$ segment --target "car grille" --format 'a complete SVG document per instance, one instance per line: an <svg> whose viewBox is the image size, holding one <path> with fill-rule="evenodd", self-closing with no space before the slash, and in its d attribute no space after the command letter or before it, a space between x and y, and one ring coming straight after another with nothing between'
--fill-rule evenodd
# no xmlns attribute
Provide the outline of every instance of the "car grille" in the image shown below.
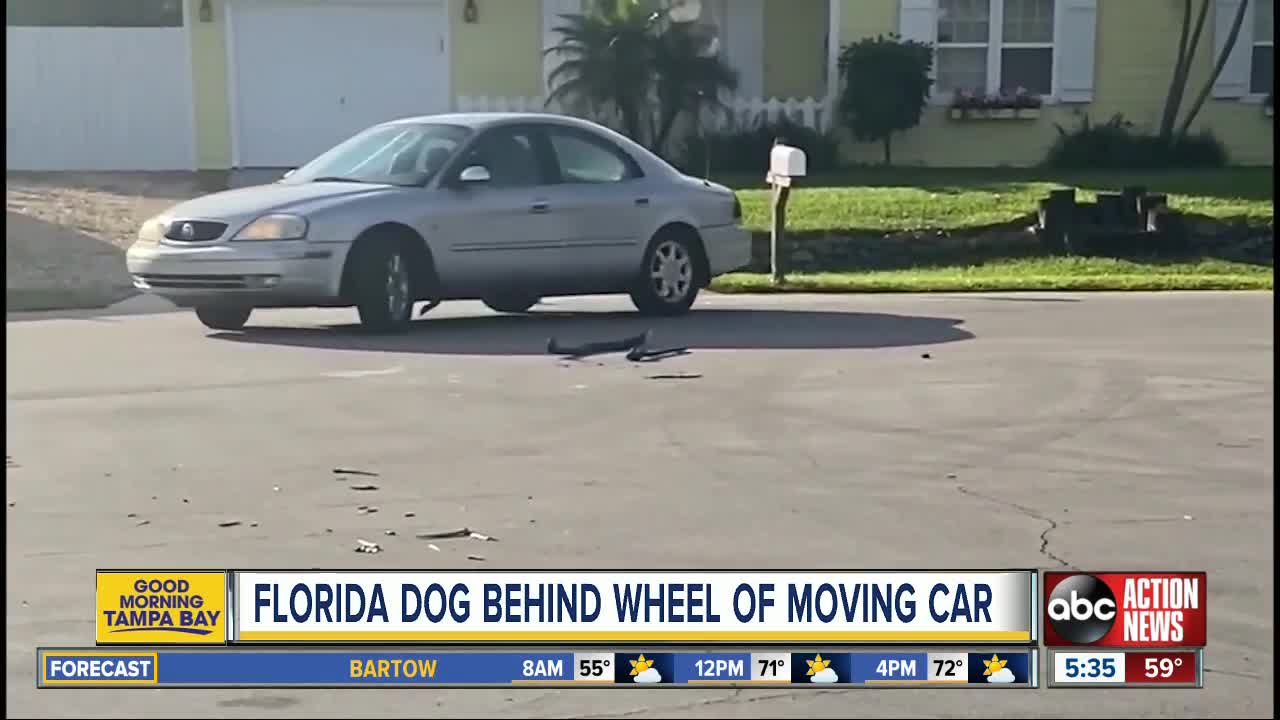
<svg viewBox="0 0 1280 720"><path fill-rule="evenodd" d="M179 242L207 242L220 238L228 227L227 223L204 221L192 221L178 220L170 223L165 233L165 238Z"/></svg>
<svg viewBox="0 0 1280 720"><path fill-rule="evenodd" d="M242 275L172 275L140 274L134 276L136 286L145 289L246 289L250 287L249 277Z"/></svg>

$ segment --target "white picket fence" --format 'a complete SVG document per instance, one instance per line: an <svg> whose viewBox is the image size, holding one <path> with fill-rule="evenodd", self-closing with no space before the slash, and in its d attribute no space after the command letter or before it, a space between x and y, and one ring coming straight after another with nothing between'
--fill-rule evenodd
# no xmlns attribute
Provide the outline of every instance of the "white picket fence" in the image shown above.
<svg viewBox="0 0 1280 720"><path fill-rule="evenodd" d="M831 130L833 109L826 99L805 98L797 99L735 97L726 101L727 110L705 110L702 114L703 129L712 132L750 129L763 122L774 123L785 117L795 124L823 132ZM537 112L557 114L577 114L618 130L617 114L604 112L594 116L582 113L564 113L558 102L548 106L542 97L485 97L462 96L457 98L457 110L461 112Z"/></svg>
<svg viewBox="0 0 1280 720"><path fill-rule="evenodd" d="M832 109L826 100L809 97L804 99L788 98L735 98L726 103L729 107L728 112L715 113L713 118L704 118L707 128L717 131L733 128L749 128L760 122L777 122L785 116L793 123L824 133L832 128Z"/></svg>

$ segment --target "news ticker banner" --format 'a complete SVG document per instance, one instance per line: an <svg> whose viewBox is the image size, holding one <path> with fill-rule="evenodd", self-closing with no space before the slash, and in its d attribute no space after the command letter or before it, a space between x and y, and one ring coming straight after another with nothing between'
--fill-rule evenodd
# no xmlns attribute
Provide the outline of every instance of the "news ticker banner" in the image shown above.
<svg viewBox="0 0 1280 720"><path fill-rule="evenodd" d="M1033 644L1038 640L1037 571L715 571L693 572L628 571L296 571L98 571L96 641L100 645L287 644L652 644L657 643L738 644Z"/></svg>
<svg viewBox="0 0 1280 720"><path fill-rule="evenodd" d="M539 649L500 652L449 650L330 649L162 648L141 649L40 649L37 653L37 685L41 688L85 687L248 688L312 687L623 687L768 686L794 688L831 688L982 687L1003 689L1039 687L1037 649L1023 647L959 651L954 648L920 650L897 647L853 652L838 649L797 652L773 649L738 651L600 651L582 652Z"/></svg>

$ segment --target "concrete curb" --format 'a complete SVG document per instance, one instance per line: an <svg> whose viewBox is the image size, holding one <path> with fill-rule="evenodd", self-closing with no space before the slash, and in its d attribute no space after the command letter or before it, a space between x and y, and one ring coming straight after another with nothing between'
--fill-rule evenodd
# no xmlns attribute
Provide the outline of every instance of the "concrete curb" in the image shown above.
<svg viewBox="0 0 1280 720"><path fill-rule="evenodd" d="M181 310L177 305L161 297L143 293L136 293L124 299L107 305L86 305L73 296L66 298L65 304L55 301L41 304L54 307L41 307L29 310L7 310L6 321L18 321L60 319L83 319L99 317L120 317L171 313Z"/></svg>
<svg viewBox="0 0 1280 720"><path fill-rule="evenodd" d="M167 313L180 310L176 304L162 297L145 293L140 293L108 306L105 310L106 313L114 315L134 315Z"/></svg>

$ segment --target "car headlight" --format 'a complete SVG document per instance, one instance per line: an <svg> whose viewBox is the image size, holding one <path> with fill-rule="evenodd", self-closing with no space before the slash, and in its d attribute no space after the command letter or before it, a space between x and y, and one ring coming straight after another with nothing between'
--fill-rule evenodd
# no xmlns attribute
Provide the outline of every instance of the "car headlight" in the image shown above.
<svg viewBox="0 0 1280 720"><path fill-rule="evenodd" d="M250 223L237 233L233 240L262 241L294 240L305 238L308 230L308 221L300 216L284 214L264 215Z"/></svg>
<svg viewBox="0 0 1280 720"><path fill-rule="evenodd" d="M148 220L141 226L137 236L137 241L144 244L158 244L163 238L169 223L169 218L163 216L159 216Z"/></svg>

